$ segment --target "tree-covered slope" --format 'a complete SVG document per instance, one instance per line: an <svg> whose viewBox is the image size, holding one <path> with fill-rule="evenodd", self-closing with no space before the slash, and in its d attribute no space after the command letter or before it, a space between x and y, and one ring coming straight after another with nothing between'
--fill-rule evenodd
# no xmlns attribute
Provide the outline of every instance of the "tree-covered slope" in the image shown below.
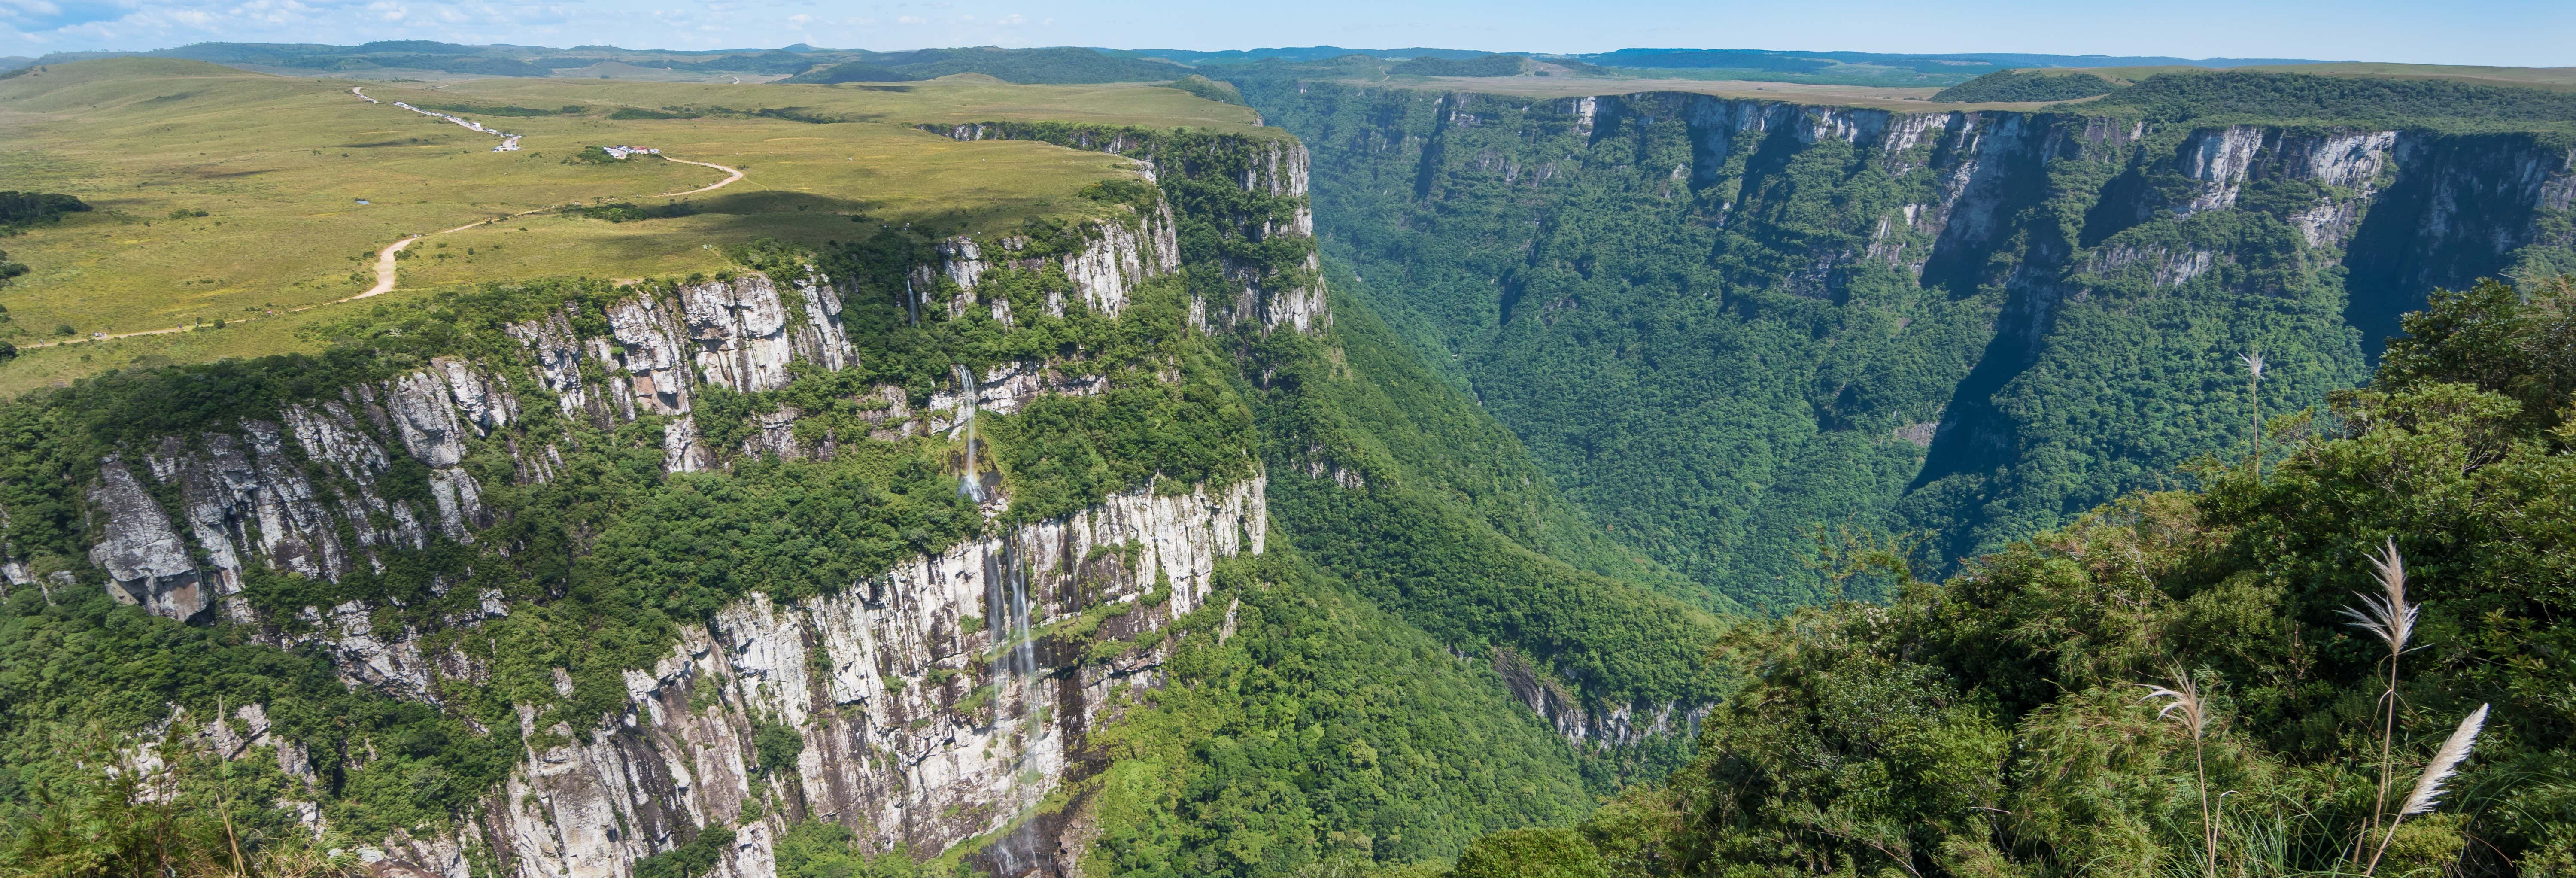
<svg viewBox="0 0 2576 878"><path fill-rule="evenodd" d="M2426 288L2561 264L2570 254L2568 142L2546 126L2524 133L2374 127L2366 121L2268 125L2240 110L2205 122L2128 107L2060 113L1908 113L1659 94L1556 100L1359 87L1299 77L1282 66L1239 75L1247 100L1314 150L1318 231L1327 257L1348 261L1401 336L1524 441L1544 470L1613 537L1737 602L1777 609L1826 596L1812 561L1819 531L1929 532L1920 559L1936 569L2066 521L2127 491L2173 484L2181 465L2208 452L2247 448L2257 416L2240 355L2263 354L2262 415L2292 413L2362 379L2370 351Z"/></svg>
<svg viewBox="0 0 2576 878"><path fill-rule="evenodd" d="M1937 102L1968 103L2042 101L2065 101L2108 94L2118 88L2115 84L2097 75L2086 73L2051 74L2039 71L2007 70L1987 74L1941 91L1931 98Z"/></svg>
<svg viewBox="0 0 2576 878"><path fill-rule="evenodd" d="M544 875L595 867L650 878L960 874L987 870L1255 876L1445 860L1483 832L1573 821L1601 794L1683 763L1718 681L1702 658L1720 628L1672 574L1594 533L1511 437L1326 278L1307 233L1303 150L1277 134L1013 123L957 127L958 137L1022 135L1150 162L1152 183L1119 174L1012 226L932 233L889 224L817 247L771 239L709 251L723 271L634 281L539 276L390 297L324 312L315 354L116 370L0 405L0 870L100 861L129 873L345 872L350 852L450 878Z"/></svg>
<svg viewBox="0 0 2576 878"><path fill-rule="evenodd" d="M2576 682L2566 662L2571 498L2576 488L2563 422L2576 379L2567 366L2576 287L2562 279L2436 295L2364 389L2338 394L2311 434L2259 469L2246 460L2210 473L2201 490L2135 495L1930 583L1864 546L1844 559L1900 580L1892 602L1813 609L1731 633L1723 652L1749 675L1705 727L1700 757L1663 792L1608 806L1578 829L1507 833L1477 843L1456 874L1725 875L1831 872L1922 875L2557 875L2576 865L2576 720L2565 695Z"/></svg>

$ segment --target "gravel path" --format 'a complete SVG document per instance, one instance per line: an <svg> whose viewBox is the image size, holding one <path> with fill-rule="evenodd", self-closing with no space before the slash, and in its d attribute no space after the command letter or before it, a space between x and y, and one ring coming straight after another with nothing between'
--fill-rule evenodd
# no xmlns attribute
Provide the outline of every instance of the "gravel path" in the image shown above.
<svg viewBox="0 0 2576 878"><path fill-rule="evenodd" d="M393 292L396 287L398 254L412 244L432 235L453 233L522 216L538 213L551 208L541 208L506 216L482 220L437 232L406 236L386 246L378 252L375 266L376 282L369 290L329 302L289 309L286 313L295 313L325 304L339 304ZM87 338L18 345L21 350L49 347L85 341L95 341L184 332L197 327L190 325L112 334L94 334ZM697 189L659 195L652 197L677 197L713 191L744 179L747 175L739 169L718 164L678 159L665 155L664 160L723 171L730 175L726 179ZM353 95L370 103L381 103L356 88L351 88ZM230 322L251 322L260 318L240 318Z"/></svg>
<svg viewBox="0 0 2576 878"><path fill-rule="evenodd" d="M662 194L652 197L674 197L690 195L711 191L725 186L745 178L744 172L735 168L711 163L677 159L664 155L664 160L686 164L695 165L723 171L730 175L727 179L713 184L688 191Z"/></svg>

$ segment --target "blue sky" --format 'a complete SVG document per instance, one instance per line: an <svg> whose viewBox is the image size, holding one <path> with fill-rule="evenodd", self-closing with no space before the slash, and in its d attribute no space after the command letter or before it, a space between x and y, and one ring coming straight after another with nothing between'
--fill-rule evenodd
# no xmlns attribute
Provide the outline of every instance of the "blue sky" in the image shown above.
<svg viewBox="0 0 2576 878"><path fill-rule="evenodd" d="M2552 0L2288 2L2284 0L2155 0L2112 3L2059 0L1768 2L1644 0L1623 3L1498 0L1240 2L1236 0L931 0L927 2L821 2L817 0L0 0L0 55L83 49L152 49L203 41L356 43L383 38L564 46L597 42L637 48L725 48L792 44L883 49L971 45L1213 49L1325 44L1358 47L1434 46L1499 50L1581 52L1636 46L1926 52L1988 51L2341 59L2530 66L2576 66L2576 1Z"/></svg>

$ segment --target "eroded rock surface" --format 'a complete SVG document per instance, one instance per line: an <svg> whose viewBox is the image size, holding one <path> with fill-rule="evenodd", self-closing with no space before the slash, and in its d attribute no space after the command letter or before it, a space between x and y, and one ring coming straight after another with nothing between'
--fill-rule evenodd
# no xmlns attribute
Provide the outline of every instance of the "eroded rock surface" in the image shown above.
<svg viewBox="0 0 2576 878"><path fill-rule="evenodd" d="M98 484L91 490L89 500L107 517L106 537L91 550L90 559L109 574L109 594L124 603L141 605L155 614L185 620L195 618L210 605L196 570L168 516L120 460L110 458L102 462Z"/></svg>
<svg viewBox="0 0 2576 878"><path fill-rule="evenodd" d="M586 720L519 711L526 760L450 833L369 840L357 853L379 877L630 878L639 859L675 848L707 826L735 826L735 846L715 868L722 878L769 878L776 833L808 817L845 824L879 851L905 843L919 856L1012 824L1075 772L1087 734L1126 705L1120 692L1162 685L1166 630L1205 604L1217 560L1266 546L1263 476L1172 497L1137 488L1063 518L1003 528L816 598L781 604L755 594L692 626L654 667L627 670L624 710ZM812 271L794 279L750 273L546 313L505 328L526 356L508 364L451 358L284 407L273 421L246 418L109 457L87 493L103 537L90 553L117 596L160 615L200 622L216 607L278 646L328 655L344 683L431 705L490 680L484 661L363 601L302 608L293 619L262 619L239 595L255 567L329 581L386 568L394 553L477 542L495 521L482 499L494 480L533 483L559 479L574 425L660 424L667 472L722 469L748 456L831 459L840 443L907 438L958 429L961 411L1012 414L1039 396L1099 394L1105 381L1044 360L1000 365L916 406L902 387L874 387L856 406L868 436L800 436L795 408L759 412L739 447L709 447L695 403L707 384L752 394L786 386L792 362L838 371L859 361L840 323L845 290ZM1026 242L942 241L936 262L913 270L909 307L984 307L1007 326L1030 317L974 295L993 270L1060 270L1071 284L1044 303L1046 313L1121 313L1139 285L1180 267L1173 209L1157 200L1150 211L1081 228L1082 247L1042 259L1022 256ZM273 758L306 799L319 800L320 774L301 747L269 732L263 706L254 704L193 731L226 757ZM1297 199L1297 211L1248 234L1310 236L1303 147L1273 139L1237 182L1248 190ZM1328 319L1322 289L1271 290L1272 279L1247 276L1232 317L1309 330ZM764 728L790 728L804 743L795 765L764 773L753 739ZM512 612L498 592L484 592L477 606L439 619L443 630L471 629ZM1126 155L1148 139L1083 135L1084 146ZM42 585L20 558L0 558L8 583ZM325 828L313 801L286 800L310 827ZM1073 833L1052 855L1068 863L1089 835ZM1197 617L1230 636L1233 613ZM573 693L570 675L555 671L558 693ZM430 584L442 596L464 578Z"/></svg>
<svg viewBox="0 0 2576 878"><path fill-rule="evenodd" d="M562 729L574 742L536 752L489 805L493 850L521 876L624 876L635 859L675 846L697 825L736 823L755 800L768 816L740 829L725 875L767 878L776 832L805 816L842 823L880 852L900 843L929 852L1006 825L1053 790L1118 686L1158 686L1164 649L1152 634L1203 604L1216 560L1266 544L1261 480L1218 491L1170 498L1134 491L1067 518L1029 525L912 561L837 595L782 605L759 595L724 609L709 626L690 626L672 652L652 668L627 671L628 712L594 729ZM795 728L805 742L791 777L760 776L751 737L763 721ZM1092 642L1051 636L1048 627L1110 609L1097 638L1138 644L1105 663L1079 661Z"/></svg>

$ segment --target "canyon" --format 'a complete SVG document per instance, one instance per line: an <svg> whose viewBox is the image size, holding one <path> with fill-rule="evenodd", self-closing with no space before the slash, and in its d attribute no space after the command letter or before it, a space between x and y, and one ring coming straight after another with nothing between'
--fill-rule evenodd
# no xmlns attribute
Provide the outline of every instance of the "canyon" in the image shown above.
<svg viewBox="0 0 2576 878"><path fill-rule="evenodd" d="M2162 122L2081 109L1921 111L1663 93L1544 98L1248 75L1235 80L1268 121L1300 136L1314 156L1317 228L1326 256L1351 267L1356 294L1392 323L1439 372L1520 436L1569 496L1631 544L1701 583L1717 606L1782 608L1832 597L1813 569L1817 525L1921 536L1914 561L1932 571L2065 523L2128 492L2165 485L2196 456L2246 452L2253 422L2291 415L2363 380L2383 338L2436 287L2462 288L2483 277L2542 278L2576 265L2576 153L2552 135L2356 125ZM2255 412L2238 358L2252 351L2273 362Z"/></svg>

